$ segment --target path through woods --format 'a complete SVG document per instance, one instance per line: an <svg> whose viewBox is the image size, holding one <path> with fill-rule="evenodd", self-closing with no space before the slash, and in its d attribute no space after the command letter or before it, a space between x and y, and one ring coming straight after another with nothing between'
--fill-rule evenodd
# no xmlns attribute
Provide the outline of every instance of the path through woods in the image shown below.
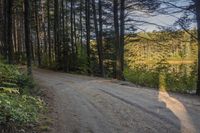
<svg viewBox="0 0 200 133"><path fill-rule="evenodd" d="M35 69L34 72L34 76L38 84L39 84L53 94L53 109L55 122L51 133L166 133L164 132L176 133L180 132L187 133L200 133L200 100L198 97L186 95L179 95L171 93L170 94L154 90L137 87L132 87L125 82L110 80L99 78L75 75L62 73L39 69Z"/></svg>

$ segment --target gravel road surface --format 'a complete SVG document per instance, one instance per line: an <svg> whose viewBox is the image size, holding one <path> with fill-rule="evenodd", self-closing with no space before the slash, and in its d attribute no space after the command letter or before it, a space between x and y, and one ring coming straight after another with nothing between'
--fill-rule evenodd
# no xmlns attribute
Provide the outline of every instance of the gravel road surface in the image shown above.
<svg viewBox="0 0 200 133"><path fill-rule="evenodd" d="M53 104L54 120L54 124L51 133L200 133L200 98L195 96L175 94L148 89L140 87L135 87L128 82L124 82L99 78L68 74L39 69L34 69L34 77L37 83L41 86L45 88L54 95L51 99Z"/></svg>

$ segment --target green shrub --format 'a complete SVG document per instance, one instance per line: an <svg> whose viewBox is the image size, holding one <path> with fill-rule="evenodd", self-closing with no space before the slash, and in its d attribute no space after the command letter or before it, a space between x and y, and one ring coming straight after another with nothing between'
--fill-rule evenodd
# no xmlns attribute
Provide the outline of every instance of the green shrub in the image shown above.
<svg viewBox="0 0 200 133"><path fill-rule="evenodd" d="M154 73L150 71L144 71L136 69L125 69L124 74L126 79L138 85L142 85L143 86L157 88L159 83L158 80L159 82L158 77L158 73Z"/></svg>
<svg viewBox="0 0 200 133"><path fill-rule="evenodd" d="M165 86L165 89L168 91L178 92L185 93L192 93L196 88L196 76L192 74L189 75L180 73L175 74L167 72L161 72L160 73L156 71L143 69L139 68L141 69L136 68L134 69L130 69L126 68L124 72L125 78L129 81L134 83L135 84L139 85L153 88L157 88L161 87L160 89L164 89L162 87ZM158 81L161 80L163 81ZM162 73L162 75L160 74Z"/></svg>
<svg viewBox="0 0 200 133"><path fill-rule="evenodd" d="M29 89L34 87L34 84L32 78L23 73L20 73L16 66L12 65L11 65L0 63L0 87L6 87L19 88L20 92L22 93L27 92L28 87Z"/></svg>
<svg viewBox="0 0 200 133"><path fill-rule="evenodd" d="M31 96L30 93L34 86L33 79L28 76L27 75L22 73L18 70L16 66L12 65L2 64L4 63L0 62L0 132L10 132L9 129L11 129L15 131L16 127L36 122L38 118L39 112L42 111L44 105L43 101L38 98Z"/></svg>
<svg viewBox="0 0 200 133"><path fill-rule="evenodd" d="M30 96L24 95L12 94L4 93L0 93L0 124L5 124L11 122L13 122L17 124L17 125L21 125L29 123L34 122L36 121L38 117L38 113L41 109L43 106L43 102L39 99Z"/></svg>

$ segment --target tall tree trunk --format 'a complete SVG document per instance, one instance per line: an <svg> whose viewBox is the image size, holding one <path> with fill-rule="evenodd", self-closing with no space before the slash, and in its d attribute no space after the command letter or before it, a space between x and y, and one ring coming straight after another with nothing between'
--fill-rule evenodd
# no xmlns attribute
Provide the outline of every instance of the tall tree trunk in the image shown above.
<svg viewBox="0 0 200 133"><path fill-rule="evenodd" d="M62 22L61 24L62 19L62 15L61 17L62 13L61 9L62 11L61 7L62 9L61 4L61 0L58 0L58 12L57 10L58 16L57 14L58 18L57 17L58 24L58 31L56 32L58 32L57 36L58 42L57 49L58 47L57 51L58 55L57 63L57 67L60 71L63 67L62 64L62 49L61 48L63 43L62 40L63 39L62 32L62 28L61 30L62 26Z"/></svg>
<svg viewBox="0 0 200 133"><path fill-rule="evenodd" d="M49 53L49 64L50 66L52 61L52 57L51 54L52 56L51 49L51 36L50 29L51 31L50 27L51 28L50 24L51 26L50 19L50 0L47 0L47 10L48 24L48 46L49 44L48 48L49 47L48 51L49 49L48 55Z"/></svg>
<svg viewBox="0 0 200 133"><path fill-rule="evenodd" d="M58 68L59 62L59 51L58 53L59 49L59 9L58 0L54 0L54 41L55 45L54 43L55 47L55 57L56 65Z"/></svg>
<svg viewBox="0 0 200 133"><path fill-rule="evenodd" d="M8 33L7 24L7 3L8 1L7 0L3 0L3 31L4 29L3 38L3 49L4 53L3 51L4 54L3 54L6 59L7 57L7 31Z"/></svg>
<svg viewBox="0 0 200 133"><path fill-rule="evenodd" d="M16 15L14 15L14 19L13 28L13 36L14 50L14 54L17 50L17 43L16 30L17 26L16 25ZM15 11L16 13L16 10Z"/></svg>
<svg viewBox="0 0 200 133"><path fill-rule="evenodd" d="M91 53L90 48L90 1L89 0L85 0L85 7L86 21L86 39L87 53L88 68L88 72L89 76L91 73L91 68L90 55L90 51Z"/></svg>
<svg viewBox="0 0 200 133"><path fill-rule="evenodd" d="M64 47L64 54L63 52L64 56L64 71L69 72L70 65L69 50L69 42L70 44L69 35L69 29L68 24L65 24L64 28L65 27L66 28L65 35L65 43L63 47ZM62 16L65 17L65 22L64 23L69 21L68 15L67 14L68 14L68 10L64 11L64 15L65 13L66 15ZM66 3L67 5L67 2Z"/></svg>
<svg viewBox="0 0 200 133"><path fill-rule="evenodd" d="M62 50L63 54L63 70L67 72L69 71L68 60L68 46L66 45L68 45L66 32L65 29L66 25L65 24L66 20L65 15L65 7L64 0L61 0L62 10L62 18L61 16L62 20L62 37L63 51Z"/></svg>
<svg viewBox="0 0 200 133"><path fill-rule="evenodd" d="M41 55L40 44L39 31L39 25L38 14L38 10L37 1L35 0L35 18L36 26L35 24L36 32L37 46L37 50L38 64L40 68L41 65Z"/></svg>
<svg viewBox="0 0 200 133"><path fill-rule="evenodd" d="M119 24L118 9L118 4L119 6L118 0L113 0L113 4L114 8L113 6L114 18L114 31L115 37L114 41L116 46L116 75L115 75L117 79L120 79L120 72L121 70L120 65L120 61L121 57L120 59L119 46L120 48L119 44L120 46L119 31Z"/></svg>
<svg viewBox="0 0 200 133"><path fill-rule="evenodd" d="M123 76L124 66L124 47L125 43L124 40L125 24L125 0L121 0L120 7L120 43L118 51L119 50L119 52L118 52L120 57L119 66L119 72L118 79L123 80L124 80L124 74Z"/></svg>
<svg viewBox="0 0 200 133"><path fill-rule="evenodd" d="M82 19L83 5L83 0L80 0L80 41L81 49L81 53L82 55L83 43L83 32Z"/></svg>
<svg viewBox="0 0 200 133"><path fill-rule="evenodd" d="M100 41L99 34L98 25L97 18L96 9L95 0L92 0L93 15L94 23L96 38L97 48L98 52L99 66L100 71L100 75L103 76L103 61L102 50L102 46L100 46Z"/></svg>
<svg viewBox="0 0 200 133"><path fill-rule="evenodd" d="M104 65L103 62L104 58L103 49L103 27L102 12L102 2L103 1L99 0L99 42L100 50L102 54L102 76L105 77Z"/></svg>
<svg viewBox="0 0 200 133"><path fill-rule="evenodd" d="M12 12L13 0L8 0L7 11L7 31L8 29L7 34L7 36L8 40L7 38L8 52L8 60L9 64L13 64L14 62L14 52L12 40Z"/></svg>
<svg viewBox="0 0 200 133"><path fill-rule="evenodd" d="M3 47L3 31L4 33L3 28L3 0L0 0L0 54L3 55L4 54Z"/></svg>
<svg viewBox="0 0 200 133"><path fill-rule="evenodd" d="M75 50L75 55L76 53L75 58L78 54L78 50L77 43L77 36L76 31L77 33L76 24L76 13L75 9L73 9L73 13L74 17L73 18L74 32L73 31L74 36L74 40Z"/></svg>
<svg viewBox="0 0 200 133"><path fill-rule="evenodd" d="M200 1L198 0L195 1L196 11L197 21L197 25L198 39L198 72L197 77L198 75L197 82L197 90L196 94L200 96Z"/></svg>
<svg viewBox="0 0 200 133"><path fill-rule="evenodd" d="M31 54L30 39L30 0L24 0L24 4L25 10L24 18L25 22L24 21L25 25L25 43L26 49L27 61L28 75L32 75L32 65Z"/></svg>
<svg viewBox="0 0 200 133"><path fill-rule="evenodd" d="M35 62L34 47L33 42L34 41L30 41L31 53L32 61ZM30 35L30 40L32 40L32 37ZM30 30L30 32L31 32L31 31Z"/></svg>
<svg viewBox="0 0 200 133"><path fill-rule="evenodd" d="M42 0L41 0L40 4L41 2L41 13L42 21L41 19L42 23L42 27L43 37L44 51L44 56L45 54L44 58L47 58L47 39L46 28L45 23L46 25L45 19L46 15L44 14L46 14L45 7L45 2Z"/></svg>
<svg viewBox="0 0 200 133"><path fill-rule="evenodd" d="M74 25L73 21L74 22L73 16L74 4L73 0L71 0L70 3L71 3L70 12L70 23L71 33L70 31L71 36L70 41L71 39L71 47L72 51L71 66L72 70L74 70L75 64L75 60L76 60L75 56L75 52L74 39L74 27L73 29Z"/></svg>

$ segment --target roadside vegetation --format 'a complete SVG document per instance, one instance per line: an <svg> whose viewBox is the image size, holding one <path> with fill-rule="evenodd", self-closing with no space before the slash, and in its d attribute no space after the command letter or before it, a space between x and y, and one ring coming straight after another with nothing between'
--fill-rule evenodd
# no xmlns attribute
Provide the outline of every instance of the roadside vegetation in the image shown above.
<svg viewBox="0 0 200 133"><path fill-rule="evenodd" d="M196 83L196 76L192 75L188 75L181 73L175 73L177 74L171 73L165 72L165 73L154 70L148 70L140 68L136 68L134 69L125 69L124 73L127 80L137 85L153 88L159 88L160 90L160 85L164 84L165 86L165 90L163 91L169 91L183 93L191 93L191 94L195 93ZM159 79L162 77L164 78L164 81Z"/></svg>
<svg viewBox="0 0 200 133"><path fill-rule="evenodd" d="M197 42L194 38L196 35L196 30L190 30L189 32L179 31L171 31L138 33L135 38L129 38L125 47L125 57L126 67L124 73L126 79L136 84L143 86L154 88L160 88L160 84L165 84L165 90L169 91L185 93L195 93L197 80L197 62L196 64L197 56ZM165 81L159 79L163 77Z"/></svg>
<svg viewBox="0 0 200 133"><path fill-rule="evenodd" d="M35 96L32 95L32 91L34 90L34 83L32 79L26 75L26 73L21 72L16 66L3 63L3 61L0 61L0 132L3 133L15 133L19 131L27 132L29 132L25 130L29 129L30 131L30 125L34 125L38 120L41 112L44 111L44 103L39 97Z"/></svg>

